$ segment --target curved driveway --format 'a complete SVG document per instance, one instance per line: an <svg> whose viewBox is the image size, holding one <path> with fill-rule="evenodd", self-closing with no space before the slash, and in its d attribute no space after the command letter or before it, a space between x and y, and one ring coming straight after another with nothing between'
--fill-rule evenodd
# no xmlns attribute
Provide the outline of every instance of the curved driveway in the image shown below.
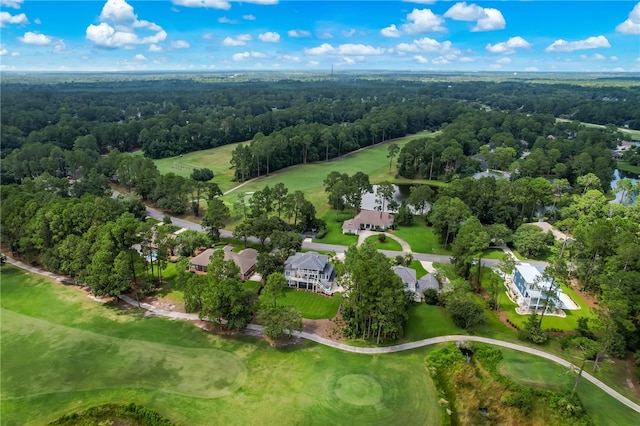
<svg viewBox="0 0 640 426"><path fill-rule="evenodd" d="M547 359L568 368L577 369L575 365L557 356L536 349L505 341L477 336L457 335L440 336L408 343L385 347L357 347L333 341L311 333L303 332L292 332L294 336L348 352L363 354L382 354L391 353L414 349L436 344L457 341L468 341L489 344L522 352ZM630 400L588 373L583 371L582 376L612 397L640 414L640 405ZM198 315L165 310L142 302L140 306L158 316L187 320L200 320ZM31 266L7 256L7 263L34 273L57 279L64 279L65 277L40 269ZM133 306L139 305L135 300L125 295L120 295L120 299ZM251 323L246 329L262 333L263 327Z"/></svg>

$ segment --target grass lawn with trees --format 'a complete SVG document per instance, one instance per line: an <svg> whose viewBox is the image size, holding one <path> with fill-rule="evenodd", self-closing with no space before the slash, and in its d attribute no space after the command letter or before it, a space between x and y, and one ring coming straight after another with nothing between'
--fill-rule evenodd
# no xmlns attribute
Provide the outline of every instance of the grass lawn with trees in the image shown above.
<svg viewBox="0 0 640 426"><path fill-rule="evenodd" d="M377 249L382 250L397 251L401 252L402 248L399 242L389 237L386 237L385 241L382 243L379 239L379 235L372 235L366 239L373 242Z"/></svg>
<svg viewBox="0 0 640 426"><path fill-rule="evenodd" d="M540 389L551 390L559 392L566 391L571 391L575 382L576 374L559 365L544 359L512 350L501 348L503 359L498 368L500 373L520 384ZM578 385L577 391L580 398L587 411L596 425L630 425L638 423L638 414L613 398L606 396L599 388L582 378Z"/></svg>
<svg viewBox="0 0 640 426"><path fill-rule="evenodd" d="M107 403L127 404L131 402L150 408L180 424L332 424L349 419L350 424L439 424L441 420L434 386L428 376L424 360L427 349L378 356L351 354L308 342L293 346L274 348L264 341L250 337L220 337L206 333L188 322L146 317L131 308L120 308L94 302L76 288L67 287L4 265L2 272L1 300L2 354L1 375L2 395L0 402L3 425L41 425L55 420L64 414Z"/></svg>
<svg viewBox="0 0 640 426"><path fill-rule="evenodd" d="M300 190L304 193L306 198L314 204L320 217L330 210L327 200L327 195L324 191L323 181L331 171L351 174L355 171L361 171L368 175L372 183L378 183L386 180L391 181L396 174L396 168L395 163L389 172L388 145L395 142L401 149L408 141L421 137L428 137L434 133L423 132L418 134L384 142L327 162L320 162L297 165L257 179L241 188L241 190L250 193L261 189L268 184L271 188L281 181L288 188L290 193ZM222 198L233 204L236 198L236 191Z"/></svg>
<svg viewBox="0 0 640 426"><path fill-rule="evenodd" d="M279 304L295 306L300 312L303 318L312 319L329 319L335 317L341 302L341 294L337 293L330 297L304 290L300 290L291 288L285 289L285 296L279 300Z"/></svg>
<svg viewBox="0 0 640 426"><path fill-rule="evenodd" d="M452 251L444 249L438 240L438 238L433 232L432 228L425 226L419 218L410 226L400 226L391 232L408 243L414 253L422 253L435 254L450 255Z"/></svg>
<svg viewBox="0 0 640 426"><path fill-rule="evenodd" d="M617 161L617 168L624 171L635 173L640 175L640 166L636 166L624 161Z"/></svg>
<svg viewBox="0 0 640 426"><path fill-rule="evenodd" d="M191 152L178 157L172 157L155 160L153 161L161 174L173 173L185 177L189 177L194 168L206 168L211 169L214 173L214 179L211 181L218 184L221 190L224 192L238 185L238 182L233 181L234 173L230 166L231 154L238 144L249 142L241 142L226 145L201 151Z"/></svg>

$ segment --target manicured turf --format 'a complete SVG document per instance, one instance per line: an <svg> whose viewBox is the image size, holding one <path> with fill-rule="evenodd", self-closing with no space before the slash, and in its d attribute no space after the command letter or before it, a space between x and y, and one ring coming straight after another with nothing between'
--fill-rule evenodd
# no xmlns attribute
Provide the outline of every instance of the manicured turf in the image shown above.
<svg viewBox="0 0 640 426"><path fill-rule="evenodd" d="M0 404L3 425L41 425L57 419L63 414L106 403L134 403L148 407L182 425L224 424L229 425L264 424L291 424L318 425L350 423L355 425L420 424L438 425L440 421L435 390L426 370L424 359L427 349L377 356L351 354L307 342L281 348L272 347L262 340L249 337L219 337L206 333L189 323L158 318L148 318L131 311L102 305L88 298L80 291L4 266L1 275L1 331L2 359L0 381L2 389Z"/></svg>
<svg viewBox="0 0 640 426"><path fill-rule="evenodd" d="M518 383L537 388L559 391L570 391L575 381L575 374L556 364L538 357L506 349L501 349L504 358L499 367L500 372ZM582 379L578 386L578 394L582 402L595 424L600 425L631 425L638 424L639 414L633 411L606 394L588 381Z"/></svg>
<svg viewBox="0 0 640 426"><path fill-rule="evenodd" d="M285 290L285 297L279 301L280 304L287 305L294 305L301 313L303 318L312 319L329 319L336 316L341 300L341 296L338 292L331 297L318 294L308 291L289 288Z"/></svg>
<svg viewBox="0 0 640 426"><path fill-rule="evenodd" d="M425 339L437 336L452 334L467 334L464 330L456 326L442 307L429 305L422 303L415 303L410 306L409 314L409 318L403 340L407 342Z"/></svg>
<svg viewBox="0 0 640 426"><path fill-rule="evenodd" d="M378 235L373 235L369 237L368 236L367 240L372 241L378 250L384 250L397 251L401 252L402 248L399 242L387 236L384 243L380 242Z"/></svg>
<svg viewBox="0 0 640 426"><path fill-rule="evenodd" d="M543 318L542 329L556 329L570 331L575 330L577 326L577 322L580 317L586 317L594 320L595 315L580 296L575 293L570 287L562 286L562 291L571 297L581 308L577 310L565 310L566 317L562 317L547 315ZM520 315L515 312L517 305L509 300L505 293L500 300L500 308L505 311L512 322L522 328L528 319L528 315Z"/></svg>
<svg viewBox="0 0 640 426"><path fill-rule="evenodd" d="M282 182L288 188L290 193L300 190L305 194L306 198L315 205L319 216L324 215L329 209L327 198L322 182L331 171L353 174L357 171L361 171L368 175L372 184L392 179L396 173L395 165L389 172L389 161L386 156L388 152L388 143L395 143L401 147L410 140L431 135L433 134L425 132L392 141L388 141L334 160L303 165L297 165L284 170L273 173L269 176L262 177L244 186L241 190L247 192L254 192L261 189L266 185L273 187L277 183ZM234 200L235 192L223 198L230 200Z"/></svg>
<svg viewBox="0 0 640 426"><path fill-rule="evenodd" d="M240 143L236 143L206 150L188 153L180 157L173 157L156 160L154 162L161 174L173 173L185 177L189 176L194 168L208 168L214 171L214 175L213 182L217 183L223 192L236 186L240 183L233 181L234 176L234 172L230 167L231 153Z"/></svg>
<svg viewBox="0 0 640 426"><path fill-rule="evenodd" d="M407 242L410 246L412 251L415 253L442 254L446 255L451 254L450 250L445 250L439 242L437 237L433 232L432 228L426 227L420 218L416 218L413 225L409 226L400 226L392 232L400 238Z"/></svg>
<svg viewBox="0 0 640 426"><path fill-rule="evenodd" d="M344 220L351 218L354 214L346 214L340 213L337 221L335 211L327 211L321 218L326 221L327 233L323 238L313 240L316 242L327 244L335 244L339 245L350 246L358 242L358 236L354 234L342 234L342 224Z"/></svg>
<svg viewBox="0 0 640 426"><path fill-rule="evenodd" d="M640 175L640 166L636 166L624 161L617 161L617 168L621 170L630 172L635 173Z"/></svg>
<svg viewBox="0 0 640 426"><path fill-rule="evenodd" d="M416 260L413 260L410 265L411 268L416 270L416 274L418 279L427 274L427 272L422 265L420 261Z"/></svg>
<svg viewBox="0 0 640 426"><path fill-rule="evenodd" d="M489 259L500 260L504 259L506 255L504 251L500 249L496 248L492 248L485 250L483 253L483 259Z"/></svg>

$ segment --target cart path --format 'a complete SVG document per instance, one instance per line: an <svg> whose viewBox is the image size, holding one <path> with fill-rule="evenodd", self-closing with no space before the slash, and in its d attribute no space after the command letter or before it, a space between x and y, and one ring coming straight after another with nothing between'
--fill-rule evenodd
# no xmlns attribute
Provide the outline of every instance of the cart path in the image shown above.
<svg viewBox="0 0 640 426"><path fill-rule="evenodd" d="M348 352L362 354L385 354L420 348L431 345L450 342L465 341L483 343L510 349L547 359L560 365L577 371L578 367L572 363L557 356L537 349L505 341L477 336L461 335L447 335L386 347L357 347L334 341L315 334L304 332L292 332L294 336ZM609 395L640 414L640 405L630 400L587 372L583 370L582 377L595 385ZM184 320L200 320L199 315L171 311L159 308L142 302L139 306L158 316ZM7 263L36 274L59 280L67 278L66 277L31 266L7 256ZM119 298L128 304L138 307L138 303L133 299L125 295L120 295ZM262 332L263 328L259 325L251 324L246 328L255 332Z"/></svg>

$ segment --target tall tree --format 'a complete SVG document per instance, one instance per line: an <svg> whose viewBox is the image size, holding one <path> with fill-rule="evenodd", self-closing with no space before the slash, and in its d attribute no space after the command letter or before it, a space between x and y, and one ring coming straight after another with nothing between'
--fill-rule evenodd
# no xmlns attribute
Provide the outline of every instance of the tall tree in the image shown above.
<svg viewBox="0 0 640 426"><path fill-rule="evenodd" d="M208 203L208 207L204 217L203 216L202 224L212 241L217 242L220 238L220 233L219 229L224 227L224 225L230 217L230 213L228 208L220 198L213 198Z"/></svg>
<svg viewBox="0 0 640 426"><path fill-rule="evenodd" d="M399 146L397 144L393 143L388 145L388 148L387 157L389 160L389 172L391 172L392 163L393 159L394 158L399 154L400 150Z"/></svg>

